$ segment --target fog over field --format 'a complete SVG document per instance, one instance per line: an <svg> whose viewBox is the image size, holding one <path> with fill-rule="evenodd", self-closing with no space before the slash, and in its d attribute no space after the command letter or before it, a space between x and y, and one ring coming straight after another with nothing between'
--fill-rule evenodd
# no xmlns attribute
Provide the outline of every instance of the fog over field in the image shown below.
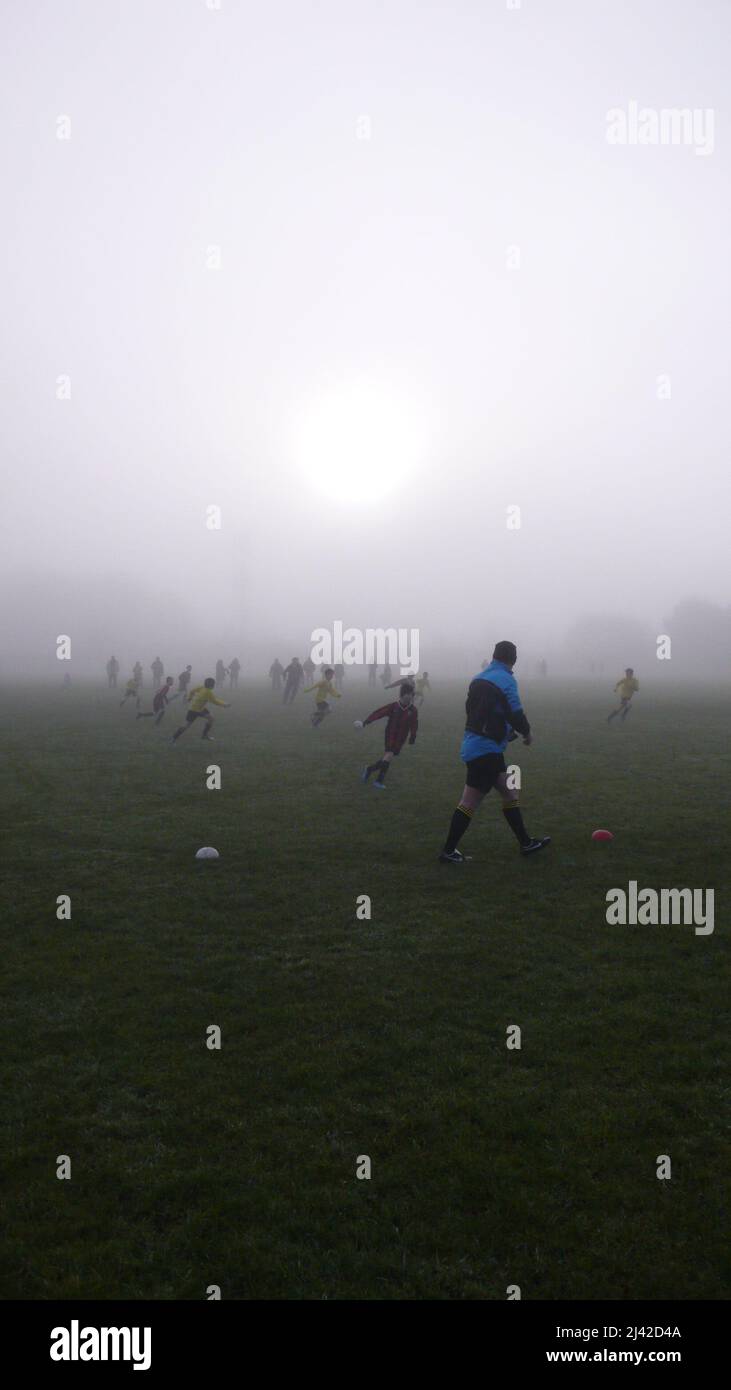
<svg viewBox="0 0 731 1390"><path fill-rule="evenodd" d="M3 461L2 678L99 674L113 651L123 664L241 659L245 677L306 651L315 627L418 628L422 665L445 675L473 671L498 638L514 639L527 660L586 674L595 662L641 667L644 681L731 673L731 586L729 554L729 5L718 0L697 6L677 0L527 0L515 10L500 0L382 3L212 0L34 0L6 8L2 20L3 311L0 326ZM71 668L55 661L58 634L72 637ZM672 660L656 661L657 635L672 637Z"/></svg>

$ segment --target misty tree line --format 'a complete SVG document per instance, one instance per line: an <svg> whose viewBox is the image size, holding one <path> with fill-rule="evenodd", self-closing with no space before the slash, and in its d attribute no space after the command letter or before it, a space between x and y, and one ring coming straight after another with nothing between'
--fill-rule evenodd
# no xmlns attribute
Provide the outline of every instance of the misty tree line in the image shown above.
<svg viewBox="0 0 731 1390"><path fill-rule="evenodd" d="M674 669L683 674L731 674L731 607L718 605L702 599L686 599L676 605L656 632L647 624L634 618L611 615L585 615L576 620L568 631L565 644L567 655L572 654L583 670L602 667L606 673L628 665L647 672L649 663L656 660L658 636L665 635L671 638L671 661Z"/></svg>

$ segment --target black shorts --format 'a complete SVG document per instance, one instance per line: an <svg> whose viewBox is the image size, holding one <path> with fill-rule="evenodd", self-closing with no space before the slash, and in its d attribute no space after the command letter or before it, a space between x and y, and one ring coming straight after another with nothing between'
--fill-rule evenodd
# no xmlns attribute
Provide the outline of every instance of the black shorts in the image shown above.
<svg viewBox="0 0 731 1390"><path fill-rule="evenodd" d="M488 753L466 762L466 785L483 793L488 793L495 784L500 774L506 772L506 763L502 753Z"/></svg>
<svg viewBox="0 0 731 1390"><path fill-rule="evenodd" d="M210 720L211 717L208 711L205 709L199 711L189 710L186 715L186 723L193 723L197 718L202 717Z"/></svg>

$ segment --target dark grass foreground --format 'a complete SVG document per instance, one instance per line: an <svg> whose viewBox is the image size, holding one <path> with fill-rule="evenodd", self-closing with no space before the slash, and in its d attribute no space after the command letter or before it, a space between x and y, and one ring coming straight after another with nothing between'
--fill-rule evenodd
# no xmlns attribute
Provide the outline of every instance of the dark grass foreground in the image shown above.
<svg viewBox="0 0 731 1390"><path fill-rule="evenodd" d="M335 713L318 733L308 725L311 696L286 711L260 690L240 689L231 712L218 712L215 744L189 733L175 749L167 743L180 703L158 731L105 690L6 691L2 701L8 902L2 915L5 1229L1 1293L6 1298L204 1299L211 1283L228 1299L505 1299L508 1284L519 1284L524 1299L714 1299L725 1295L724 1253L728 1216L728 882L723 844L729 773L727 696L682 691L656 698L644 687L624 728L603 722L612 699L602 687L558 690L548 681L524 689L537 743L512 745L524 774L522 803L530 831L555 837L550 851L523 862L496 806L487 802L464 843L476 860L460 871L435 862L462 781L458 755L464 692L460 683L426 701L419 741L395 762L384 794L361 785L356 774L382 744L382 726L359 733L351 726L381 699L352 681ZM605 892L631 879L643 886L716 888L716 931L700 938L691 926L608 927ZM208 843L220 849L219 863L197 864L193 852ZM205 768L221 765L223 790L206 791ZM71 894L72 921L56 921L56 897ZM522 1051L506 1051L506 1027L522 1027ZM55 1178L58 1154L72 1157L71 1182ZM672 1182L655 1178L659 1154L672 1157ZM355 920L359 894L372 898L372 921ZM222 1027L222 1051L205 1047L210 1023ZM370 1182L355 1178L359 1154L373 1162ZM615 831L613 845L591 843L597 825Z"/></svg>

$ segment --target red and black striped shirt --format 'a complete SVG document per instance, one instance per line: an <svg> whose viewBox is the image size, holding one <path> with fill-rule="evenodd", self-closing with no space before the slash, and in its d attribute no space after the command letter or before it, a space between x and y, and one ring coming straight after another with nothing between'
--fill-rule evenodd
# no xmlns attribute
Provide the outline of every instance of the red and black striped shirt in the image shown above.
<svg viewBox="0 0 731 1390"><path fill-rule="evenodd" d="M404 707L397 701L379 708L372 712L364 721L366 725L384 717L388 720L385 733L386 748L400 749L410 735L414 740L418 727L418 713L415 706Z"/></svg>

